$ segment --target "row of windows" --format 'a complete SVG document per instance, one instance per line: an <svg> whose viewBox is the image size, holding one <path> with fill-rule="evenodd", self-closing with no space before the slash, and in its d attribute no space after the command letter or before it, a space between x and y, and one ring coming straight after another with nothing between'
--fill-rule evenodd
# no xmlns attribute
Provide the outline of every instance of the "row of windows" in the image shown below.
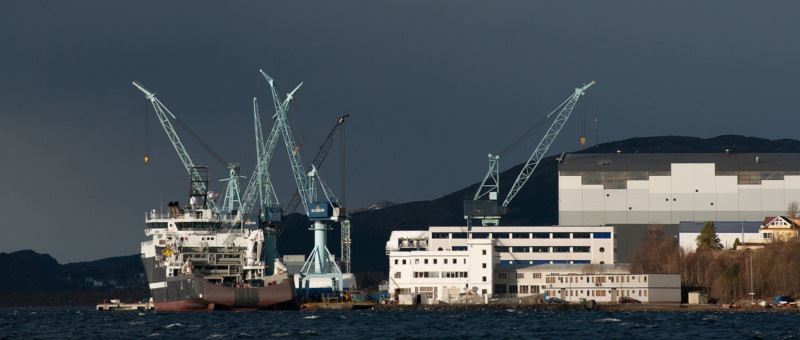
<svg viewBox="0 0 800 340"><path fill-rule="evenodd" d="M422 264L438 264L439 259L433 258L435 259L429 259L425 258L427 259L422 259ZM457 264L457 259L453 258L454 259L449 259L446 258L442 259L443 264ZM408 260L404 259L403 260L395 259L394 261L394 265L398 265L402 263L402 265L406 265ZM416 258L418 259L414 259L414 264L420 264L420 259ZM466 259L462 259L464 265L465 263L466 265Z"/></svg>
<svg viewBox="0 0 800 340"><path fill-rule="evenodd" d="M544 264L588 264L592 262L589 260L501 260L499 264L531 264L535 265ZM604 261L600 261L599 264L604 264Z"/></svg>
<svg viewBox="0 0 800 340"><path fill-rule="evenodd" d="M568 289L564 291L565 296L573 296L577 297L584 296L606 296L607 292L610 295L612 291L604 289L596 290L582 290ZM617 296L634 297L632 296L644 297L648 297L647 289L642 290L617 290ZM560 291L556 290L548 290L544 292L550 297L555 296L560 296ZM495 289L496 287L500 285L496 285Z"/></svg>
<svg viewBox="0 0 800 340"><path fill-rule="evenodd" d="M540 285L533 285L529 286L525 285L514 285L494 284L494 294L507 294L505 293L513 294L536 294L540 293ZM546 286L541 286L542 290Z"/></svg>
<svg viewBox="0 0 800 340"><path fill-rule="evenodd" d="M468 278L468 272L413 272L413 278L438 278L440 277L445 278ZM402 272L394 272L394 278L398 279L402 278Z"/></svg>
<svg viewBox="0 0 800 340"><path fill-rule="evenodd" d="M551 248L553 253L567 253L571 252L578 253L590 253L590 246L577 246L573 247L565 246L557 246L551 247L543 246L525 247L521 247L495 246L494 248L495 252L508 253L508 252L517 253L526 253L530 252L537 253L547 253L551 252ZM605 248L601 247L601 252L604 252Z"/></svg>
<svg viewBox="0 0 800 340"><path fill-rule="evenodd" d="M610 171L606 172L594 171L561 171L560 176L581 176L581 181L582 185L603 185L604 189L627 189L627 180L648 180L650 176L671 176L670 171ZM715 171L715 176L736 176L738 184L761 184L761 180L783 180L785 176L796 176L800 175L800 171L721 171Z"/></svg>
<svg viewBox="0 0 800 340"><path fill-rule="evenodd" d="M483 232L461 233L432 232L432 239L446 239L450 238L455 239L466 239L470 234L472 239L531 239L579 239L602 238L604 239L612 237L610 232L597 232L593 233L587 232L555 232L551 233L547 232L515 233L493 233ZM465 246L463 250L467 250Z"/></svg>
<svg viewBox="0 0 800 340"><path fill-rule="evenodd" d="M647 276L635 275L636 276L570 276L550 277L546 277L546 283L581 283L579 282L603 283L607 282L606 279L610 282L625 283L631 282L631 278L633 277L634 282L647 282Z"/></svg>

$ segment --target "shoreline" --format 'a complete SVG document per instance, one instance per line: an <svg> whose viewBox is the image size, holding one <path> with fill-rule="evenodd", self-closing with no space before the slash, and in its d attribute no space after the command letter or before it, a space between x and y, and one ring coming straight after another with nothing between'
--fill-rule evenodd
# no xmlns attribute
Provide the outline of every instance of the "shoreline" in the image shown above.
<svg viewBox="0 0 800 340"><path fill-rule="evenodd" d="M699 305L677 304L597 304L590 308L582 304L574 303L564 304L447 304L425 305L412 305L378 304L372 309L377 310L419 310L442 311L500 311L504 310L527 311L578 311L635 312L755 312L798 313L800 309L783 307L779 308L765 307L752 307L732 308L720 305Z"/></svg>

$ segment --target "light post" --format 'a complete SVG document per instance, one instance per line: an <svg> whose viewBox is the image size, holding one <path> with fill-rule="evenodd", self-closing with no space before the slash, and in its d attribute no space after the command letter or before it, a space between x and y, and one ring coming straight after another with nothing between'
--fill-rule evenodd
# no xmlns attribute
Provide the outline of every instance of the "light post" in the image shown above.
<svg viewBox="0 0 800 340"><path fill-rule="evenodd" d="M754 301L753 282L753 253L751 248L747 250L750 254L750 292L749 294L751 298L751 306L754 305Z"/></svg>

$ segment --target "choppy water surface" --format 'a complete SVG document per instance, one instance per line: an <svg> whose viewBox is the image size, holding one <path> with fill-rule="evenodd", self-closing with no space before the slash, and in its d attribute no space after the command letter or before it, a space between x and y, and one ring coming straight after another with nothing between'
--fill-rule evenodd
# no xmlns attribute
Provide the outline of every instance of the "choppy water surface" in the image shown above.
<svg viewBox="0 0 800 340"><path fill-rule="evenodd" d="M800 313L752 313L648 312L596 312L484 311L316 311L204 312L97 312L90 308L0 308L0 337L5 338L167 338L176 336L194 338L281 338L292 339L353 338L411 339L434 338L551 338L556 337L607 339L656 338L739 338L800 339Z"/></svg>

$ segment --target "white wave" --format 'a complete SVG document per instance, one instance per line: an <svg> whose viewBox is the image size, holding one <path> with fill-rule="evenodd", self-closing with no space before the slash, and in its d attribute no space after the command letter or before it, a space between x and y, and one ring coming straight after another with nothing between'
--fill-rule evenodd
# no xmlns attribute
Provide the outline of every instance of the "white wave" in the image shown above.
<svg viewBox="0 0 800 340"><path fill-rule="evenodd" d="M599 319L595 321L597 322L618 322L622 321L620 319L612 318L602 318L604 319Z"/></svg>
<svg viewBox="0 0 800 340"><path fill-rule="evenodd" d="M172 323L174 324L170 324L164 327L165 328L170 328L183 326L179 323Z"/></svg>
<svg viewBox="0 0 800 340"><path fill-rule="evenodd" d="M304 317L304 319L315 319L319 317L320 316L315 315L312 315Z"/></svg>

